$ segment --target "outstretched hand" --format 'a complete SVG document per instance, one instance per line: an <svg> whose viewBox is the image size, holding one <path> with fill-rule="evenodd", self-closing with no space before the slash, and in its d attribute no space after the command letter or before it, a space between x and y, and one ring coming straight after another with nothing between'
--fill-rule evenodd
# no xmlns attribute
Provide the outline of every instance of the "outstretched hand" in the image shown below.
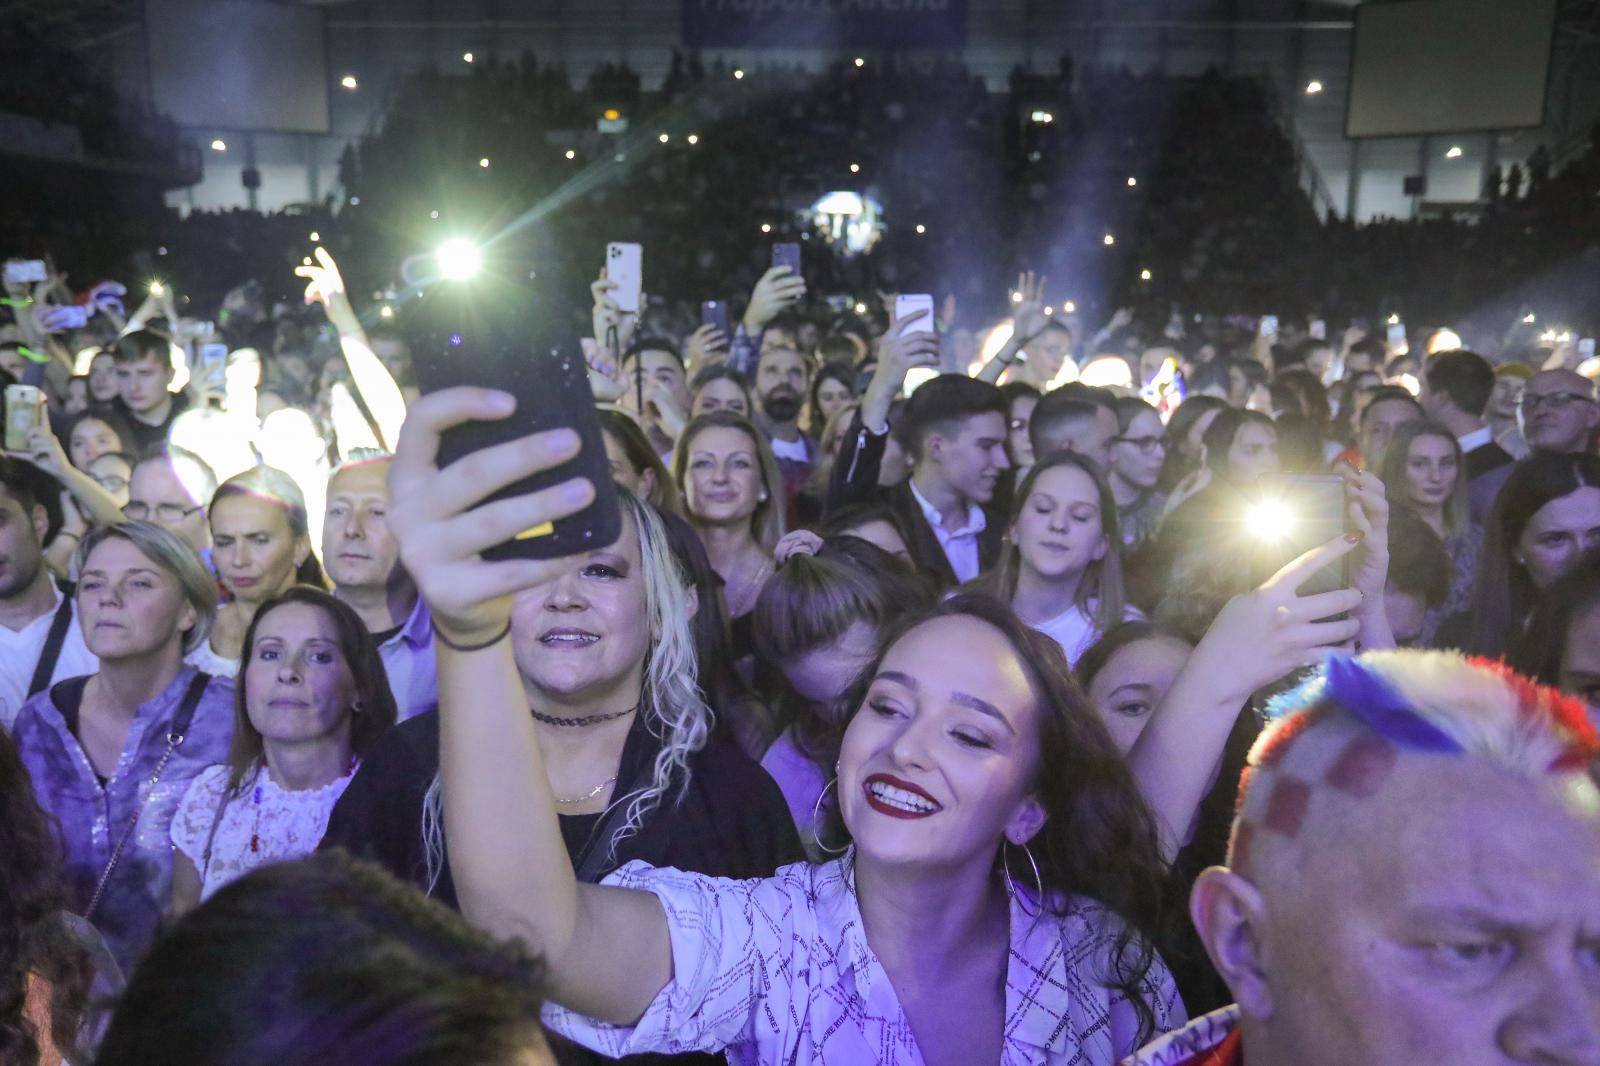
<svg viewBox="0 0 1600 1066"><path fill-rule="evenodd" d="M423 396L410 407L390 468L391 520L403 562L430 607L435 625L451 641L476 644L506 629L514 593L547 580L558 563L520 559L486 562L479 553L527 529L576 514L593 501L595 488L587 479L574 478L544 490L480 505L485 497L522 479L547 471L573 457L580 450L577 435L566 428L536 434L474 452L441 470L437 465L441 433L470 421L499 421L513 414L516 400L504 392L472 387L458 387Z"/></svg>
<svg viewBox="0 0 1600 1066"><path fill-rule="evenodd" d="M1344 647L1360 633L1360 624L1355 618L1334 616L1358 610L1363 604L1363 592L1349 588L1301 596L1299 589L1318 571L1355 551L1364 538L1354 532L1320 545L1287 564L1256 590L1236 596L1226 604L1200 642L1184 671L1208 671L1213 687L1229 692L1241 704L1255 691L1286 675L1320 661L1330 652Z"/></svg>
<svg viewBox="0 0 1600 1066"><path fill-rule="evenodd" d="M308 280L304 296L306 304L321 303L330 321L343 333L350 326L356 324L353 308L349 300L345 282L335 261L326 248L319 246L313 250L314 264L302 265L295 269L295 274Z"/></svg>

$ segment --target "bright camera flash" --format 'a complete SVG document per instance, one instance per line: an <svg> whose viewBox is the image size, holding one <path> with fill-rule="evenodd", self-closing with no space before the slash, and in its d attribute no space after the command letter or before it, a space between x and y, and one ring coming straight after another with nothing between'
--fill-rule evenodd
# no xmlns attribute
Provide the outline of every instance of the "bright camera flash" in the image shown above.
<svg viewBox="0 0 1600 1066"><path fill-rule="evenodd" d="M482 266L482 254L480 249L466 238L456 237L445 241L435 251L435 261L441 276L448 280L461 281L470 279L479 272Z"/></svg>
<svg viewBox="0 0 1600 1066"><path fill-rule="evenodd" d="M1103 244L1106 246L1111 246L1115 244L1115 235L1108 233L1103 236Z"/></svg>
<svg viewBox="0 0 1600 1066"><path fill-rule="evenodd" d="M1280 540L1286 538L1293 530L1295 523L1293 511L1286 502L1280 499L1259 500L1247 509L1245 519L1247 527L1255 537L1265 540Z"/></svg>

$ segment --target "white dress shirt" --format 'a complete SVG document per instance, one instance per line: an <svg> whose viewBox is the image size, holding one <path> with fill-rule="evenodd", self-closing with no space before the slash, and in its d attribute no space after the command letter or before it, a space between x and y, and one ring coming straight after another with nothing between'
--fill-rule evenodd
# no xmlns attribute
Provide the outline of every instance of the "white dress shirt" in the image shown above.
<svg viewBox="0 0 1600 1066"><path fill-rule="evenodd" d="M941 513L920 493L913 478L908 483L915 499L934 534L959 582L967 582L978 576L980 569L979 536L986 528L986 517L981 507L974 503L969 503L966 525L953 532L945 529Z"/></svg>

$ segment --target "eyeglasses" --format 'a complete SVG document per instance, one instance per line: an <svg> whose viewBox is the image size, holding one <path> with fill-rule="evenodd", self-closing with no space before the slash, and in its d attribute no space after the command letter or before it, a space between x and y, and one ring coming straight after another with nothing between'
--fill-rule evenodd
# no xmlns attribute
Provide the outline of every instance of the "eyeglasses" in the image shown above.
<svg viewBox="0 0 1600 1066"><path fill-rule="evenodd" d="M1131 445L1142 452L1149 452L1166 447L1164 437L1157 435L1134 437L1118 436L1113 439L1117 442Z"/></svg>
<svg viewBox="0 0 1600 1066"><path fill-rule="evenodd" d="M157 517L162 523L175 525L196 512L204 509L202 504L186 508L178 504L162 503L153 509ZM122 507L122 512L126 518L135 521L145 521L149 519L152 509L143 501L131 501Z"/></svg>
<svg viewBox="0 0 1600 1066"><path fill-rule="evenodd" d="M1518 407L1525 412L1533 412L1543 406L1548 406L1553 410L1560 410L1577 401L1593 402L1593 396L1570 392L1562 392L1546 395L1540 395L1524 393L1518 402Z"/></svg>
<svg viewBox="0 0 1600 1066"><path fill-rule="evenodd" d="M114 475L95 479L100 486L109 492L116 493L126 491L129 486L129 479Z"/></svg>

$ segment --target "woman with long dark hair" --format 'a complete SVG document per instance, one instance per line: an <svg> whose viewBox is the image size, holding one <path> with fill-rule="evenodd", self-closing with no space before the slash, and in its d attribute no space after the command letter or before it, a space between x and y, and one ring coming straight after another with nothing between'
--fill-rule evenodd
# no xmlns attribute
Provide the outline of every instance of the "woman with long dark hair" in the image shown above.
<svg viewBox="0 0 1600 1066"><path fill-rule="evenodd" d="M27 771L10 736L0 730L0 1064L48 1063L53 1066L78 1045L90 984L89 954L69 927L58 846L49 819L36 800Z"/></svg>
<svg viewBox="0 0 1600 1066"><path fill-rule="evenodd" d="M1385 451L1380 474L1392 505L1412 510L1440 538L1451 561L1450 583L1443 603L1426 610L1417 639L1422 645L1429 645L1441 624L1470 603L1476 567L1482 548L1482 528L1470 520L1465 461L1458 440L1441 422L1412 421L1399 426Z"/></svg>
<svg viewBox="0 0 1600 1066"><path fill-rule="evenodd" d="M314 851L324 834L330 812L349 783L367 750L398 718L382 659L368 629L351 607L324 591L299 585L261 606L251 620L235 690L234 734L228 761L201 772L188 788L173 820L174 867L172 911L180 915L232 880L265 863L301 857Z"/></svg>
<svg viewBox="0 0 1600 1066"><path fill-rule="evenodd" d="M1540 453L1516 465L1499 492L1487 518L1472 599L1467 610L1442 625L1434 643L1492 657L1504 656L1521 636L1531 612L1582 552L1600 547L1600 458L1593 455Z"/></svg>
<svg viewBox="0 0 1600 1066"><path fill-rule="evenodd" d="M1157 919L1162 876L1153 821L1104 728L1071 681L1060 648L989 596L961 596L901 624L862 675L866 682L842 741L834 786L853 849L833 863L790 865L774 877L739 882L634 864L608 878L610 889L582 884L564 862L556 799L509 641L508 591L539 579L525 567L483 561L477 553L503 532L466 514L477 496L433 464L438 432L492 410L465 389L426 397L412 408L393 471L403 557L427 597L441 633L440 678L444 815L463 913L494 933L519 937L544 957L551 971L552 1028L609 1054L734 1050L742 1062L917 1062L934 1046L953 1062L1050 1061L1112 1064L1183 1017L1169 978L1144 935ZM583 506L590 496L580 481L518 502L517 521L558 517ZM551 467L563 454L529 447L506 459L509 480Z"/></svg>

